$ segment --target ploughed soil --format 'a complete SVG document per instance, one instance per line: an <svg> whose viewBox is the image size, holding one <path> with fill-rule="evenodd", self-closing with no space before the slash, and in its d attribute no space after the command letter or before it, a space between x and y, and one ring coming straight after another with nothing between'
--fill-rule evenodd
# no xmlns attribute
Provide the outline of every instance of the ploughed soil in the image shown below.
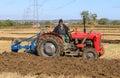
<svg viewBox="0 0 120 78"><path fill-rule="evenodd" d="M2 53L4 54L0 54L0 73L3 72L17 72L23 75L31 74L36 75L46 74L47 75L57 75L74 76L87 76L93 78L120 78L120 59L106 60L108 59L84 59L76 57L42 57L31 54L21 53Z"/></svg>

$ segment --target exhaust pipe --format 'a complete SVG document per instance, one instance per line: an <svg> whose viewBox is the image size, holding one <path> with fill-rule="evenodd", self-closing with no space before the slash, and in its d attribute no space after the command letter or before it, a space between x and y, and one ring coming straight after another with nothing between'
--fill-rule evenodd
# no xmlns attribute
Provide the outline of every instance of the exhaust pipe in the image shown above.
<svg viewBox="0 0 120 78"><path fill-rule="evenodd" d="M83 16L83 20L84 28L84 33L86 33L86 20L85 16Z"/></svg>

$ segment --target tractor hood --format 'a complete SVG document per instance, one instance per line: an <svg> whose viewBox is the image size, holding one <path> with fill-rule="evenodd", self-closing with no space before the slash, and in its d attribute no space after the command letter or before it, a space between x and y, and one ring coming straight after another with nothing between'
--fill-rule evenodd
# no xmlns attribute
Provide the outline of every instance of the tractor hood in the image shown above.
<svg viewBox="0 0 120 78"><path fill-rule="evenodd" d="M75 38L80 39L84 39L88 34L89 33L79 32L74 32L76 33L72 33L71 36L72 39L77 39ZM90 34L88 38L89 39L93 39L95 37L101 37L101 34L99 33L94 32L90 33Z"/></svg>

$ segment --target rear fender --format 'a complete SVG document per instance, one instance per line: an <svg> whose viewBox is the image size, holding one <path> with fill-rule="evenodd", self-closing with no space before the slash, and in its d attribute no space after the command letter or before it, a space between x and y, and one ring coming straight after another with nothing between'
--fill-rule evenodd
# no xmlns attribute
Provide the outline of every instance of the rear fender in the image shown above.
<svg viewBox="0 0 120 78"><path fill-rule="evenodd" d="M45 33L40 36L40 40L41 39L45 36L54 35L52 36L58 37L61 42L63 42L63 40L61 36L53 32L48 32L50 33Z"/></svg>

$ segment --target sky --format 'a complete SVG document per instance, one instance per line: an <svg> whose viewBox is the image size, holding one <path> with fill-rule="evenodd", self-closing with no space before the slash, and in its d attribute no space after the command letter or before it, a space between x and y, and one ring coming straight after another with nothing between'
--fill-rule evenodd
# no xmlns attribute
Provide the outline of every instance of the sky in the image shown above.
<svg viewBox="0 0 120 78"><path fill-rule="evenodd" d="M96 13L98 15L98 19L103 18L107 18L116 20L120 19L120 0L38 0L39 8L39 20L48 20L61 19L61 18L66 20L71 19L81 19L80 13L83 11L89 11L91 13ZM3 20L9 19L14 20L18 20L33 19L33 8L34 0L1 0L0 3L0 19Z"/></svg>

